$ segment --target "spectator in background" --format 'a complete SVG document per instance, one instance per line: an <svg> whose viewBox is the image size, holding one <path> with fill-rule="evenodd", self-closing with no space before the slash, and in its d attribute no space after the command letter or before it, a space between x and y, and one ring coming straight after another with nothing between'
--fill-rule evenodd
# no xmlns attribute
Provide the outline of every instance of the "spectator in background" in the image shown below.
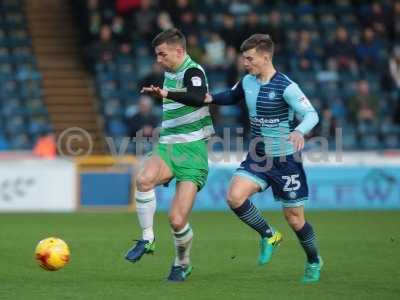
<svg viewBox="0 0 400 300"><path fill-rule="evenodd" d="M239 55L235 48L231 46L227 48L226 55L226 63L224 71L226 75L226 82L228 87L233 87L246 73L242 59L242 56ZM245 101L239 101L240 110L240 114L238 117L238 122L243 126L245 135L248 135L250 127L248 115L248 109ZM217 109L211 111L213 112L217 112ZM220 107L215 105L215 108L221 108Z"/></svg>
<svg viewBox="0 0 400 300"><path fill-rule="evenodd" d="M348 32L346 28L342 27L338 27L335 34L335 38L332 43L328 45L326 50L328 62L328 64L339 71L344 70L356 70L356 60L355 62L356 55L355 48L352 42L349 38Z"/></svg>
<svg viewBox="0 0 400 300"><path fill-rule="evenodd" d="M400 124L400 45L398 45L394 47L393 53L389 60L389 69L391 78L396 95L396 101L394 113L393 120L395 123Z"/></svg>
<svg viewBox="0 0 400 300"><path fill-rule="evenodd" d="M193 8L189 1L190 0L177 0L173 1L166 1L165 7L170 14L173 22L177 27L183 30L182 28L183 24L183 20L188 15L193 14L194 9Z"/></svg>
<svg viewBox="0 0 400 300"><path fill-rule="evenodd" d="M393 121L395 124L400 125L400 104L399 100L400 102L399 96L398 98L395 110L393 117Z"/></svg>
<svg viewBox="0 0 400 300"><path fill-rule="evenodd" d="M109 25L104 25L101 27L100 34L100 38L98 42L94 45L92 53L93 53L95 59L104 62L109 62L112 60L114 55L117 48L115 43L112 39L112 33L111 29Z"/></svg>
<svg viewBox="0 0 400 300"><path fill-rule="evenodd" d="M239 49L240 46L242 41L239 36L235 26L235 19L233 15L229 14L224 14L222 17L222 27L219 32L226 42L227 46L232 46L236 49Z"/></svg>
<svg viewBox="0 0 400 300"><path fill-rule="evenodd" d="M113 19L115 15L117 15L115 8L115 0L98 0L99 6L101 10L103 23L110 24L111 24L112 20Z"/></svg>
<svg viewBox="0 0 400 300"><path fill-rule="evenodd" d="M239 80L242 74L239 74L238 65L238 59L239 61L238 53L234 47L232 46L228 46L226 52L226 62L224 66L224 71L226 75L227 86L229 87L233 87Z"/></svg>
<svg viewBox="0 0 400 300"><path fill-rule="evenodd" d="M101 14L99 5L98 0L88 0L87 2L88 18L88 22L90 38L91 40L95 39L98 35L100 31L101 25Z"/></svg>
<svg viewBox="0 0 400 300"><path fill-rule="evenodd" d="M155 31L154 31L157 19L157 13L153 5L153 0L140 0L140 9L135 12L134 16L135 22L134 20L135 27L134 31L139 37L141 39L148 45L151 41L155 35Z"/></svg>
<svg viewBox="0 0 400 300"><path fill-rule="evenodd" d="M140 6L141 0L116 0L116 8L117 12L123 15L124 15L128 14L134 10L139 8Z"/></svg>
<svg viewBox="0 0 400 300"><path fill-rule="evenodd" d="M359 126L368 125L373 125L378 122L379 114L378 108L379 108L378 98L374 95L370 93L368 81L364 80L358 80L356 88L356 94L348 100L348 107L350 115L350 121L354 123Z"/></svg>
<svg viewBox="0 0 400 300"><path fill-rule="evenodd" d="M180 20L179 23L181 24L180 27L183 33L185 33L185 35L187 35L191 33L196 34L198 34L199 30L198 27L197 16L198 15L191 11L189 12L185 12L184 14L180 16Z"/></svg>
<svg viewBox="0 0 400 300"><path fill-rule="evenodd" d="M194 34L190 34L187 36L188 52L193 59L200 64L203 64L204 52L201 46L200 45L198 38L198 36Z"/></svg>
<svg viewBox="0 0 400 300"><path fill-rule="evenodd" d="M230 13L234 15L243 15L249 13L252 9L251 4L247 2L249 1L237 0L232 0L234 1L230 1L229 8L228 8Z"/></svg>
<svg viewBox="0 0 400 300"><path fill-rule="evenodd" d="M114 40L118 43L121 52L127 54L131 52L131 45L130 40L129 33L126 27L124 19L120 16L115 16L112 22L111 27L113 39Z"/></svg>
<svg viewBox="0 0 400 300"><path fill-rule="evenodd" d="M268 19L268 23L266 27L267 32L271 37L275 44L274 55L283 55L284 46L286 45L286 34L284 34L284 31L282 27L282 21L281 14L277 11L272 11L269 15L267 19Z"/></svg>
<svg viewBox="0 0 400 300"><path fill-rule="evenodd" d="M139 87L155 85L153 86L163 86L164 74L164 72L162 68L159 63L154 63L152 67L152 71L140 81L139 86L138 84Z"/></svg>
<svg viewBox="0 0 400 300"><path fill-rule="evenodd" d="M221 67L225 64L225 56L226 46L225 41L221 38L219 34L214 32L215 33L211 33L209 41L205 43L206 57L206 62L209 67L213 69L217 69Z"/></svg>
<svg viewBox="0 0 400 300"><path fill-rule="evenodd" d="M122 43L125 42L126 38L126 34L125 27L124 19L120 16L118 16L118 15L114 17L111 24L111 29L114 40L118 42L118 43Z"/></svg>
<svg viewBox="0 0 400 300"><path fill-rule="evenodd" d="M345 119L347 116L347 110L343 103L339 97L333 97L329 102L323 105L322 114L323 117L320 126L320 135L331 138L335 136L335 131L337 127L342 127L345 123Z"/></svg>
<svg viewBox="0 0 400 300"><path fill-rule="evenodd" d="M86 5L87 3L87 7L90 12L97 11L100 9L99 4L99 0L87 0Z"/></svg>
<svg viewBox="0 0 400 300"><path fill-rule="evenodd" d="M164 31L168 29L170 29L174 27L174 25L168 12L164 11L163 11L158 14L156 22L158 27L158 32Z"/></svg>
<svg viewBox="0 0 400 300"><path fill-rule="evenodd" d="M380 56L383 49L382 43L378 40L373 30L369 27L364 29L362 37L362 40L358 46L356 50L360 68L364 68L365 71L377 71L381 67Z"/></svg>
<svg viewBox="0 0 400 300"><path fill-rule="evenodd" d="M153 100L150 96L146 95L141 95L138 102L138 109L137 113L132 116L128 116L127 123L130 137L134 137L138 136L145 137L152 137L155 129L156 129L159 123L159 119L153 112Z"/></svg>
<svg viewBox="0 0 400 300"><path fill-rule="evenodd" d="M388 31L390 28L392 21L389 13L385 9L383 5L381 3L377 2L373 2L371 5L370 9L366 16L364 23L365 23L365 26L371 27L380 38L386 38L388 35Z"/></svg>
<svg viewBox="0 0 400 300"><path fill-rule="evenodd" d="M318 134L322 136L330 139L330 138L334 137L335 131L336 126L337 128L336 120L333 115L332 111L329 105L325 105L323 108L321 115L322 116L321 121L318 128L319 130Z"/></svg>
<svg viewBox="0 0 400 300"><path fill-rule="evenodd" d="M400 43L400 1L396 1L393 6L392 15L392 16L391 20L393 21L391 25L392 25L391 34L391 39L395 42Z"/></svg>
<svg viewBox="0 0 400 300"><path fill-rule="evenodd" d="M389 62L389 69L391 78L394 86L397 91L400 91L400 45L398 45L394 47L392 56L390 57Z"/></svg>
<svg viewBox="0 0 400 300"><path fill-rule="evenodd" d="M242 41L243 41L250 36L255 33L266 33L266 28L261 26L260 22L260 18L258 14L255 12L251 12L246 16L246 20L240 31L241 42Z"/></svg>
<svg viewBox="0 0 400 300"><path fill-rule="evenodd" d="M37 140L34 146L33 150L33 154L36 156L43 158L52 159L56 157L57 152L57 148L56 139L54 133L49 132L49 133L45 132L41 134L41 135Z"/></svg>
<svg viewBox="0 0 400 300"><path fill-rule="evenodd" d="M315 71L315 64L317 57L311 45L311 39L310 34L307 30L302 30L298 33L297 46L294 52L294 59L292 59L291 63L294 68L303 71Z"/></svg>
<svg viewBox="0 0 400 300"><path fill-rule="evenodd" d="M95 40L95 39L98 35L100 31L101 25L101 18L100 14L95 12L95 13L90 14L89 19L89 28L90 40Z"/></svg>

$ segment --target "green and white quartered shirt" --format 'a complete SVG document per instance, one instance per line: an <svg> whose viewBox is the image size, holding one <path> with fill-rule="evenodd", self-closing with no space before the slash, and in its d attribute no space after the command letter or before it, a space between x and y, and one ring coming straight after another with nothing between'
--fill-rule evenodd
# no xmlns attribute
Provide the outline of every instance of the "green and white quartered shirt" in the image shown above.
<svg viewBox="0 0 400 300"><path fill-rule="evenodd" d="M169 99L163 98L163 115L159 143L167 144L184 143L196 141L209 138L214 132L214 130L208 106L196 107L185 105ZM186 90L183 82L185 71L191 68L195 68L199 69L205 74L204 69L187 55L183 63L175 73L167 72L164 73L164 82L163 87L165 90L177 92L185 92Z"/></svg>

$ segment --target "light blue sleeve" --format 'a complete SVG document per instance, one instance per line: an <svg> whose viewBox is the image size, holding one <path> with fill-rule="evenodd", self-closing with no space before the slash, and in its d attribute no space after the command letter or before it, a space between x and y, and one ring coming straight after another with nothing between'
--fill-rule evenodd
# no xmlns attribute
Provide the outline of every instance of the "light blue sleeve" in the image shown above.
<svg viewBox="0 0 400 300"><path fill-rule="evenodd" d="M294 129L304 134L308 133L315 127L319 120L318 114L308 99L296 83L292 83L284 89L283 97L290 107L303 118L302 122Z"/></svg>

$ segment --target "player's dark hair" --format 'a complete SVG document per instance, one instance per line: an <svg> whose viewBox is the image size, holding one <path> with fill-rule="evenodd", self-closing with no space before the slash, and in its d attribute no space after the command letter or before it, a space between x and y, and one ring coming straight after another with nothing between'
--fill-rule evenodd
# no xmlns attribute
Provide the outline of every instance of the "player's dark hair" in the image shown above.
<svg viewBox="0 0 400 300"><path fill-rule="evenodd" d="M156 47L164 43L171 44L177 44L181 46L186 50L186 39L184 35L179 29L175 28L171 28L164 31L160 33L153 39L152 44L153 47Z"/></svg>
<svg viewBox="0 0 400 300"><path fill-rule="evenodd" d="M274 43L271 38L268 34L253 34L243 42L240 48L240 50L242 53L249 50L254 49L258 52L261 51L268 52L271 56L272 58L274 51Z"/></svg>

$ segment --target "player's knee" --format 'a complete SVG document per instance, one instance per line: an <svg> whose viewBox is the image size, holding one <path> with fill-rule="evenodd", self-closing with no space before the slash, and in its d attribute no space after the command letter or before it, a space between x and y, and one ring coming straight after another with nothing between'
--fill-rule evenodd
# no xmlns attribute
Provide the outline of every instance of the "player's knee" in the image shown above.
<svg viewBox="0 0 400 300"><path fill-rule="evenodd" d="M240 206L247 198L245 194L244 196L244 193L238 189L231 189L233 190L229 190L226 197L228 204L231 208L236 208Z"/></svg>
<svg viewBox="0 0 400 300"><path fill-rule="evenodd" d="M152 178L145 173L141 173L137 175L136 181L137 187L139 191L145 192L150 190L154 188L154 184Z"/></svg>
<svg viewBox="0 0 400 300"><path fill-rule="evenodd" d="M186 220L181 216L177 214L170 214L169 217L169 221L172 228L175 232L180 231L186 224Z"/></svg>

